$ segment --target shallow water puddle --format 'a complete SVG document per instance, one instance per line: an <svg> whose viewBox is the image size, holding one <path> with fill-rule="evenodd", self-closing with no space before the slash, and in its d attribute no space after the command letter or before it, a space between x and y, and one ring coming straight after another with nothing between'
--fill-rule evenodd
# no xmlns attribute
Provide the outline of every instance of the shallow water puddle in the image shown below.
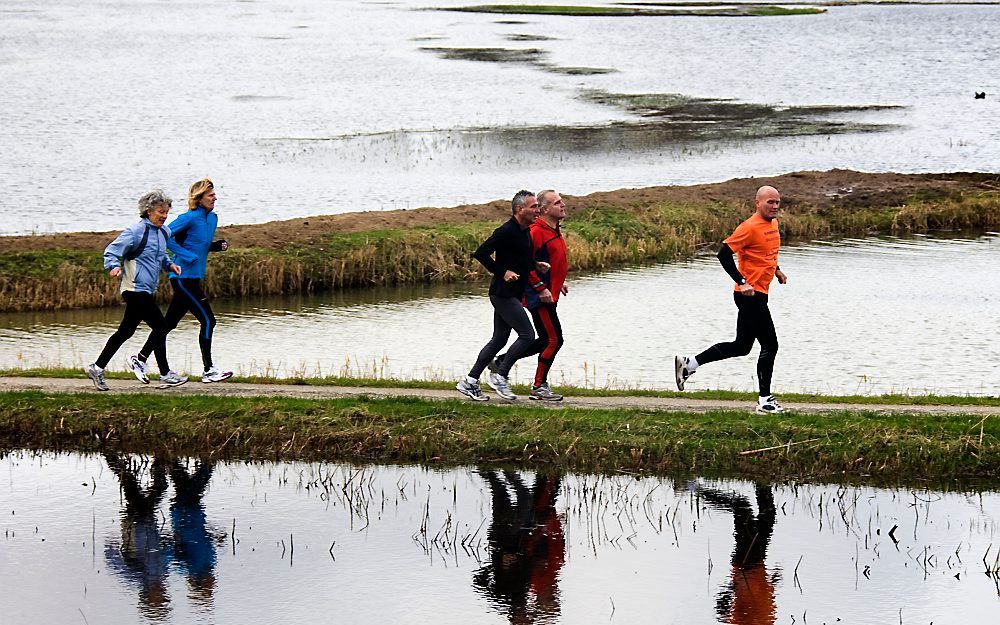
<svg viewBox="0 0 1000 625"><path fill-rule="evenodd" d="M5 622L174 623L430 623L960 623L987 622L1000 613L1000 592L996 570L1000 499L995 484L959 491L706 480L678 481L654 477L566 475L467 468L442 470L413 467L288 463L246 464L157 457L16 452L3 459L0 605Z"/></svg>

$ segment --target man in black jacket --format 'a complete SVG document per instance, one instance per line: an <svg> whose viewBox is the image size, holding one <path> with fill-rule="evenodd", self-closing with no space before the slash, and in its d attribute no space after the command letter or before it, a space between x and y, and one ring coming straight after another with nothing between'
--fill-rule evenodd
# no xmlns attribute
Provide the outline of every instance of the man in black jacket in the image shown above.
<svg viewBox="0 0 1000 625"><path fill-rule="evenodd" d="M529 231L539 212L537 199L533 193L521 189L512 199L512 218L496 229L488 239L480 245L473 255L493 276L489 289L490 301L494 308L494 329L492 338L482 349L467 377L457 383L456 389L473 400L484 401L489 399L481 390L479 379L486 367L505 346L512 329L517 332L517 339L512 345L497 371L490 374L488 383L502 399L513 400L517 397L510 389L508 376L513 364L532 347L535 337L531 321L521 302L526 288L533 288L539 293L546 288L536 270L547 271L547 263L536 263Z"/></svg>

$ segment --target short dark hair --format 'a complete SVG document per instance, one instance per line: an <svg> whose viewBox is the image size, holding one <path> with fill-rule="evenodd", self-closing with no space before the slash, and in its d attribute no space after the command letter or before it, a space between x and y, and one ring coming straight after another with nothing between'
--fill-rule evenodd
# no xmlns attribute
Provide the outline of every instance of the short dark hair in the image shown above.
<svg viewBox="0 0 1000 625"><path fill-rule="evenodd" d="M522 189L517 192L514 196L512 200L512 213L516 213L518 208L522 206L526 201L527 197L534 197L534 193L530 191Z"/></svg>

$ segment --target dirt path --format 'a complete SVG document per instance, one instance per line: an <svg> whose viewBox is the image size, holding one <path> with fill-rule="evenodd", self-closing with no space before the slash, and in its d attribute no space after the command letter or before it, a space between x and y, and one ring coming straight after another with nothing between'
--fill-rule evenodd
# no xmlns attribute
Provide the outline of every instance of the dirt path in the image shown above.
<svg viewBox="0 0 1000 625"><path fill-rule="evenodd" d="M374 397L415 397L434 400L458 399L462 397L457 391L401 388L374 388L235 383L230 382L207 385L195 382L168 389L158 389L155 383L145 386L129 380L107 380L112 393L136 394L205 395L232 397L286 397L316 399L369 396ZM752 402L736 400L711 400L675 398L601 396L597 397L567 397L564 402L550 403L530 401L524 396L515 403L522 405L586 409L630 409L668 411L703 412L714 410L752 410ZM908 405L830 403L784 403L785 408L803 413L821 413L841 410L921 414L970 414L977 415L1000 414L1000 406ZM89 380L81 378L36 378L0 377L0 392L35 390L50 393L97 392ZM491 394L490 405L510 405Z"/></svg>

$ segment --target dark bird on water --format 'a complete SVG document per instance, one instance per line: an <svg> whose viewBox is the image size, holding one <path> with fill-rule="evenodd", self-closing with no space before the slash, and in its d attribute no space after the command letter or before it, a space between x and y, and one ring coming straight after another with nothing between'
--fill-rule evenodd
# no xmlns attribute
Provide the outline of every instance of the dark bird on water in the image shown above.
<svg viewBox="0 0 1000 625"><path fill-rule="evenodd" d="M984 92L977 92L979 91L975 92L974 99L985 99L986 97L986 93Z"/></svg>

